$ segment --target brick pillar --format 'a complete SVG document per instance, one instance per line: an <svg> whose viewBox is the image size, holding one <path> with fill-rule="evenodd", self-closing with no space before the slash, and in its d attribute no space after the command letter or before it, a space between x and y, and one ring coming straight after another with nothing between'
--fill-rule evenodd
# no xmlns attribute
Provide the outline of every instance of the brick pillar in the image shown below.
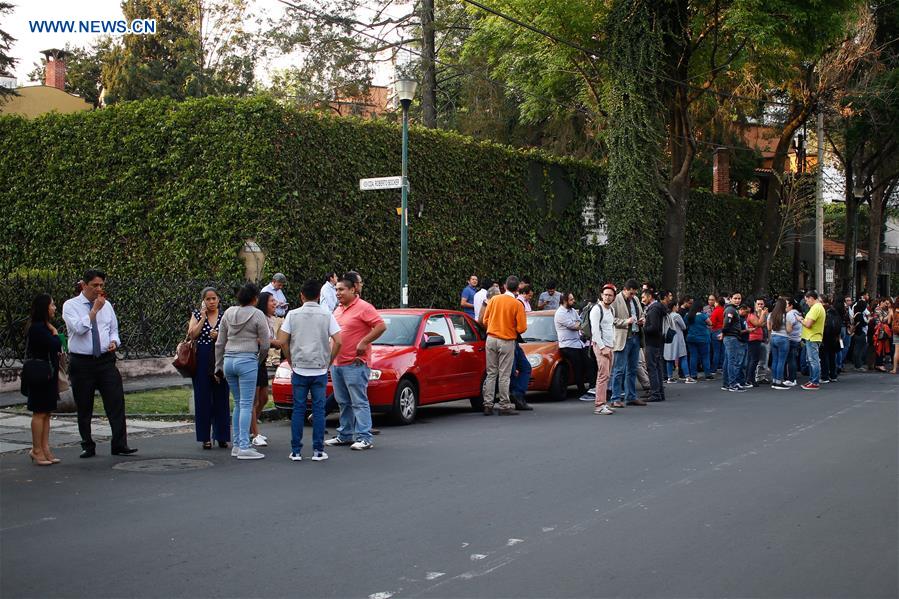
<svg viewBox="0 0 899 599"><path fill-rule="evenodd" d="M713 169L712 192L718 194L727 194L731 193L730 171L730 154L726 148L719 148L715 150L713 160Z"/></svg>
<svg viewBox="0 0 899 599"><path fill-rule="evenodd" d="M58 58L48 57L45 70L45 85L65 91L66 73L66 63L64 58Z"/></svg>

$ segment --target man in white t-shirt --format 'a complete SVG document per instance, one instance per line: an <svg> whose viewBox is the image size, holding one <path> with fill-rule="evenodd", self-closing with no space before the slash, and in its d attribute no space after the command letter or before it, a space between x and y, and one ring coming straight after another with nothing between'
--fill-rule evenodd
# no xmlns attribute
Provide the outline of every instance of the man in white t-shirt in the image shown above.
<svg viewBox="0 0 899 599"><path fill-rule="evenodd" d="M293 407L291 420L292 448L289 458L293 461L301 461L302 438L307 396L311 393L313 412L313 452L312 461L323 461L329 457L324 451L325 411L325 398L328 369L341 347L340 328L333 313L319 304L320 289L318 281L309 278L301 288L302 306L288 313L278 333L278 338L282 342L292 369Z"/></svg>
<svg viewBox="0 0 899 599"><path fill-rule="evenodd" d="M614 328L614 316L611 307L616 295L615 285L607 284L601 290L600 300L592 309L590 313L590 319L593 350L597 364L596 394L594 414L601 415L611 415L615 412L608 404L609 391L608 386L614 358L615 333Z"/></svg>
<svg viewBox="0 0 899 599"><path fill-rule="evenodd" d="M484 281L483 287L475 293L473 302L474 308L475 320L479 319L481 312L486 305L489 288L496 287L498 291L498 285L489 278L485 278Z"/></svg>

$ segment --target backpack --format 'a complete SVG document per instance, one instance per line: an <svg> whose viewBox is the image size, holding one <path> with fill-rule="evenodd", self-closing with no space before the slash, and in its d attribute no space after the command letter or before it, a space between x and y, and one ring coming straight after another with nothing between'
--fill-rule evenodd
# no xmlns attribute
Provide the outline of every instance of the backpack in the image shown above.
<svg viewBox="0 0 899 599"><path fill-rule="evenodd" d="M580 337L583 342L587 342L592 340L592 329L590 321L590 313L596 304L592 303L588 303L582 309L580 315ZM600 317L602 320L602 311Z"/></svg>

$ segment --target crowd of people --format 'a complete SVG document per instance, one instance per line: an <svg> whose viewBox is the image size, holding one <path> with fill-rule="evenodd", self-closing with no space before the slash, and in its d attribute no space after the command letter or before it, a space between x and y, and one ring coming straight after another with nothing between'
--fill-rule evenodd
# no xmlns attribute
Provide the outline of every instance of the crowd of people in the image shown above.
<svg viewBox="0 0 899 599"><path fill-rule="evenodd" d="M665 400L665 385L715 379L720 372L724 392L744 392L763 384L782 391L797 386L799 373L809 378L800 388L815 391L821 384L837 382L850 363L858 370L899 371L899 298L844 297L840 302L811 290L796 297L757 298L748 303L741 292L708 296L705 303L629 279L620 290L611 282L585 298L579 310L575 293L558 291L556 281L549 281L535 303L532 283L511 275L501 282L471 276L461 294L460 308L479 323L486 333L486 380L483 390L483 414L513 415L531 408L525 398L532 369L521 346L530 310L552 310L560 351L573 373L582 400L593 402L596 415L611 415L621 408ZM298 307L292 309L285 293L286 277L278 272L263 290L248 282L237 291L237 305L224 309L217 288L203 288L197 307L191 310L186 336L194 342L193 384L197 441L206 449L231 447L231 456L241 460L261 459L268 439L257 429L260 413L268 401L268 362L284 358L290 363L294 402L289 460L301 461L307 396L312 398L312 461L327 460L326 447L349 446L358 452L373 448L371 412L367 397L372 344L387 328L374 306L360 298L364 282L357 271L306 280L300 288ZM53 324L57 308L50 294L39 294L32 302L21 385L32 414L32 462L45 467L60 462L49 447L50 416L59 401L61 360L68 359L68 379L76 406L83 459L97 454L91 428L95 392L99 391L112 433L111 453L127 457L138 450L128 445L122 379L116 365L116 349L121 345L116 314L105 293L106 273L94 268L85 272L76 295L64 303L62 313L68 335L68 352L63 354L59 333ZM339 423L335 436L325 441L326 387L330 373ZM638 398L638 381L646 395Z"/></svg>
<svg viewBox="0 0 899 599"><path fill-rule="evenodd" d="M687 385L721 376L723 391L741 393L763 384L782 391L797 386L810 392L837 381L851 359L856 370L878 370L895 374L899 368L899 299L878 298L873 309L867 292L855 300L848 296L839 301L811 290L793 297L759 297L747 302L741 292L708 295L705 303L688 295L676 299L673 293L630 279L619 289L612 283L604 285L596 298L589 296L580 311L574 308L578 301L573 293L558 292L556 282L550 281L538 301L537 309L555 310L554 320L561 354L571 368L582 399L595 401L594 414L613 415L616 409L665 400L665 386L682 381ZM493 414L495 393L500 414L514 414L516 410L530 409L523 397L530 371L520 345L534 294L530 284L510 276L503 285L488 279L480 290L478 277L472 275L461 294L460 307L487 328L487 380L483 413ZM642 398L637 395L638 380L647 394ZM498 294L519 300L490 300ZM809 378L799 386L799 373ZM585 394L585 386L594 383L594 387Z"/></svg>

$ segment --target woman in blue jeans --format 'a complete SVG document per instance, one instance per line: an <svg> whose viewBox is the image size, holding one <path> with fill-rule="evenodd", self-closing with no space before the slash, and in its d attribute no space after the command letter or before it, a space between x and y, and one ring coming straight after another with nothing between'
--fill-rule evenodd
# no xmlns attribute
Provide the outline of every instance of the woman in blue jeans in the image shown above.
<svg viewBox="0 0 899 599"><path fill-rule="evenodd" d="M795 299L789 298L786 301L786 313L785 317L788 334L789 348L786 360L783 385L788 387L792 387L796 385L801 351L801 342L802 316L799 310L799 304Z"/></svg>
<svg viewBox="0 0 899 599"><path fill-rule="evenodd" d="M701 306L695 302L686 316L687 334L686 340L689 358L690 379L698 379L698 367L701 362L705 379L710 380L714 379L710 359L711 334L710 329L711 325L709 315L700 310Z"/></svg>
<svg viewBox="0 0 899 599"><path fill-rule="evenodd" d="M259 366L266 356L269 348L269 329L265 315L255 307L258 300L259 290L254 284L246 284L238 291L237 298L239 305L228 308L223 315L216 344L216 379L226 378L234 399L234 407L232 420L233 438L232 456L244 460L265 458L263 454L251 447L249 434Z"/></svg>
<svg viewBox="0 0 899 599"><path fill-rule="evenodd" d="M772 388L780 390L790 389L789 385L784 385L787 360L790 354L790 343L789 334L792 329L792 325L787 319L787 304L785 298L778 298L772 311L768 318L768 322L770 333L770 345L772 357Z"/></svg>

